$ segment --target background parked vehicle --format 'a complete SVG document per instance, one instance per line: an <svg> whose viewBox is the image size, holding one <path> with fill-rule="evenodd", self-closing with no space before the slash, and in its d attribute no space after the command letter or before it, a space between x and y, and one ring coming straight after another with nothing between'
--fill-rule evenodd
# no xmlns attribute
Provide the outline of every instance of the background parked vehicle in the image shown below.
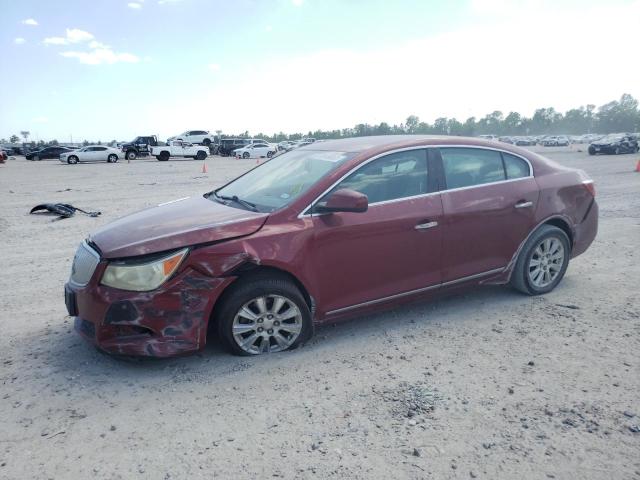
<svg viewBox="0 0 640 480"><path fill-rule="evenodd" d="M198 145L194 145L188 142L180 141L170 141L165 145L151 147L150 154L160 161L167 161L171 157L188 157L200 160L206 159L209 153L208 147Z"/></svg>
<svg viewBox="0 0 640 480"><path fill-rule="evenodd" d="M62 154L73 151L73 149L67 147L59 146L50 146L37 150L29 152L25 155L26 160L30 160L37 161L45 159L58 159L60 156Z"/></svg>
<svg viewBox="0 0 640 480"><path fill-rule="evenodd" d="M588 149L589 155L594 155L600 153L611 154L634 153L638 152L639 150L638 140L631 134L612 134L591 143Z"/></svg>
<svg viewBox="0 0 640 480"><path fill-rule="evenodd" d="M229 156L233 154L233 151L246 145L250 143L249 139L243 138L224 138L220 140L219 147L219 155L224 156Z"/></svg>
<svg viewBox="0 0 640 480"><path fill-rule="evenodd" d="M200 144L208 146L215 142L215 136L208 131L200 130L192 130L190 131L186 131L178 135L168 138L167 142L174 140L178 140L183 141L194 144Z"/></svg>
<svg viewBox="0 0 640 480"><path fill-rule="evenodd" d="M76 164L80 162L100 162L105 161L109 163L116 163L122 154L119 149L100 145L90 145L77 150L63 153L59 156L59 160L64 163L72 164Z"/></svg>
<svg viewBox="0 0 640 480"><path fill-rule="evenodd" d="M264 143L256 143L247 145L238 149L234 150L234 156L241 158L270 158L277 152L277 148L275 148L271 145Z"/></svg>
<svg viewBox="0 0 640 480"><path fill-rule="evenodd" d="M126 159L132 160L138 157L144 157L150 155L150 147L159 145L156 135L150 136L139 136L130 142L122 144L120 147Z"/></svg>

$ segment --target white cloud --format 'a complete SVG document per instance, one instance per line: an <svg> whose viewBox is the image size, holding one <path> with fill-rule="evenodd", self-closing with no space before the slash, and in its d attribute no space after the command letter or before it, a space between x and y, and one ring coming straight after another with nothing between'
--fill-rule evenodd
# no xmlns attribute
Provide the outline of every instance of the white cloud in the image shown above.
<svg viewBox="0 0 640 480"><path fill-rule="evenodd" d="M21 23L25 25L32 26L38 26L39 24L36 20L32 18L30 18L23 20Z"/></svg>
<svg viewBox="0 0 640 480"><path fill-rule="evenodd" d="M66 29L66 37L48 37L43 40L44 45L64 45L82 43L90 41L94 38L93 34L86 31L73 28L75 29Z"/></svg>
<svg viewBox="0 0 640 480"><path fill-rule="evenodd" d="M141 9L142 7L141 3L135 2L131 2L127 4L128 7L132 9Z"/></svg>
<svg viewBox="0 0 640 480"><path fill-rule="evenodd" d="M94 40L89 43L89 47L93 49L99 49L97 48L104 49L110 49L111 47L98 41Z"/></svg>
<svg viewBox="0 0 640 480"><path fill-rule="evenodd" d="M124 63L137 63L141 60L136 55L124 52L118 53L109 48L97 48L89 52L73 51L69 51L61 52L60 55L67 58L76 58L81 63L89 65L112 64L123 62Z"/></svg>
<svg viewBox="0 0 640 480"><path fill-rule="evenodd" d="M209 70L216 72L220 70L220 65L216 63L212 63L208 65Z"/></svg>
<svg viewBox="0 0 640 480"><path fill-rule="evenodd" d="M25 39L21 37L18 37L14 39L14 44L20 45L26 43L26 41Z"/></svg>
<svg viewBox="0 0 640 480"><path fill-rule="evenodd" d="M68 44L68 41L63 37L48 37L43 40L44 45L64 45Z"/></svg>

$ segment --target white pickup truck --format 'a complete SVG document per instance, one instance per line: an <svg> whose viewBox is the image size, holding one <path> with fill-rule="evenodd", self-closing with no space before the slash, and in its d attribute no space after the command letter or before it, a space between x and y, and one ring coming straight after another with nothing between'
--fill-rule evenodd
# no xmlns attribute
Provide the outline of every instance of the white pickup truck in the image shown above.
<svg viewBox="0 0 640 480"><path fill-rule="evenodd" d="M165 145L152 146L150 150L150 155L155 156L160 161L166 161L171 157L191 157L195 159L202 160L206 159L209 153L208 151L208 147L199 145L194 145L190 143L182 141L170 141Z"/></svg>

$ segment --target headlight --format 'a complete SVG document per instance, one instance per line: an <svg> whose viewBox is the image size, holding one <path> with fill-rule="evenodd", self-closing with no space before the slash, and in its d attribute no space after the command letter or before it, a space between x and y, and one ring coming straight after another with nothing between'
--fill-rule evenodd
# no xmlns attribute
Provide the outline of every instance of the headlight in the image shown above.
<svg viewBox="0 0 640 480"><path fill-rule="evenodd" d="M146 263L120 262L113 262L108 265L102 277L101 284L120 289L134 291L148 291L156 289L163 283L176 271L180 264L187 254L188 250L186 248L182 250Z"/></svg>

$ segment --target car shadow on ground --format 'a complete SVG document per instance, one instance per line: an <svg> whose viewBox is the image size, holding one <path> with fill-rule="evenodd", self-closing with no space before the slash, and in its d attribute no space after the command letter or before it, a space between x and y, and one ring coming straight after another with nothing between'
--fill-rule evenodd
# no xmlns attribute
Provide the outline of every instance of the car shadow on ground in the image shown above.
<svg viewBox="0 0 640 480"><path fill-rule="evenodd" d="M68 388L78 385L87 386L94 382L104 387L110 384L117 384L126 389L127 381L156 382L178 381L184 375L211 380L254 367L268 368L293 362L300 363L316 361L319 356L349 355L354 351L364 347L357 339L366 337L371 338L408 335L416 333L416 329L433 328L447 328L454 322L466 320L471 314L486 324L488 329L498 320L500 310L528 305L542 297L529 297L518 293L506 287L489 286L428 301L418 301L381 312L357 317L338 323L317 326L315 336L308 343L294 351L256 357L241 357L230 355L216 338L211 338L206 348L202 351L190 356L163 359L112 356L101 352L83 340L74 332L70 321L47 328L46 332L37 332L26 338L23 345L27 370L31 371L34 379L39 378L47 383L66 383ZM41 367L45 367L46 373L37 374ZM381 352L385 346L379 344ZM66 382L70 377L75 381Z"/></svg>

